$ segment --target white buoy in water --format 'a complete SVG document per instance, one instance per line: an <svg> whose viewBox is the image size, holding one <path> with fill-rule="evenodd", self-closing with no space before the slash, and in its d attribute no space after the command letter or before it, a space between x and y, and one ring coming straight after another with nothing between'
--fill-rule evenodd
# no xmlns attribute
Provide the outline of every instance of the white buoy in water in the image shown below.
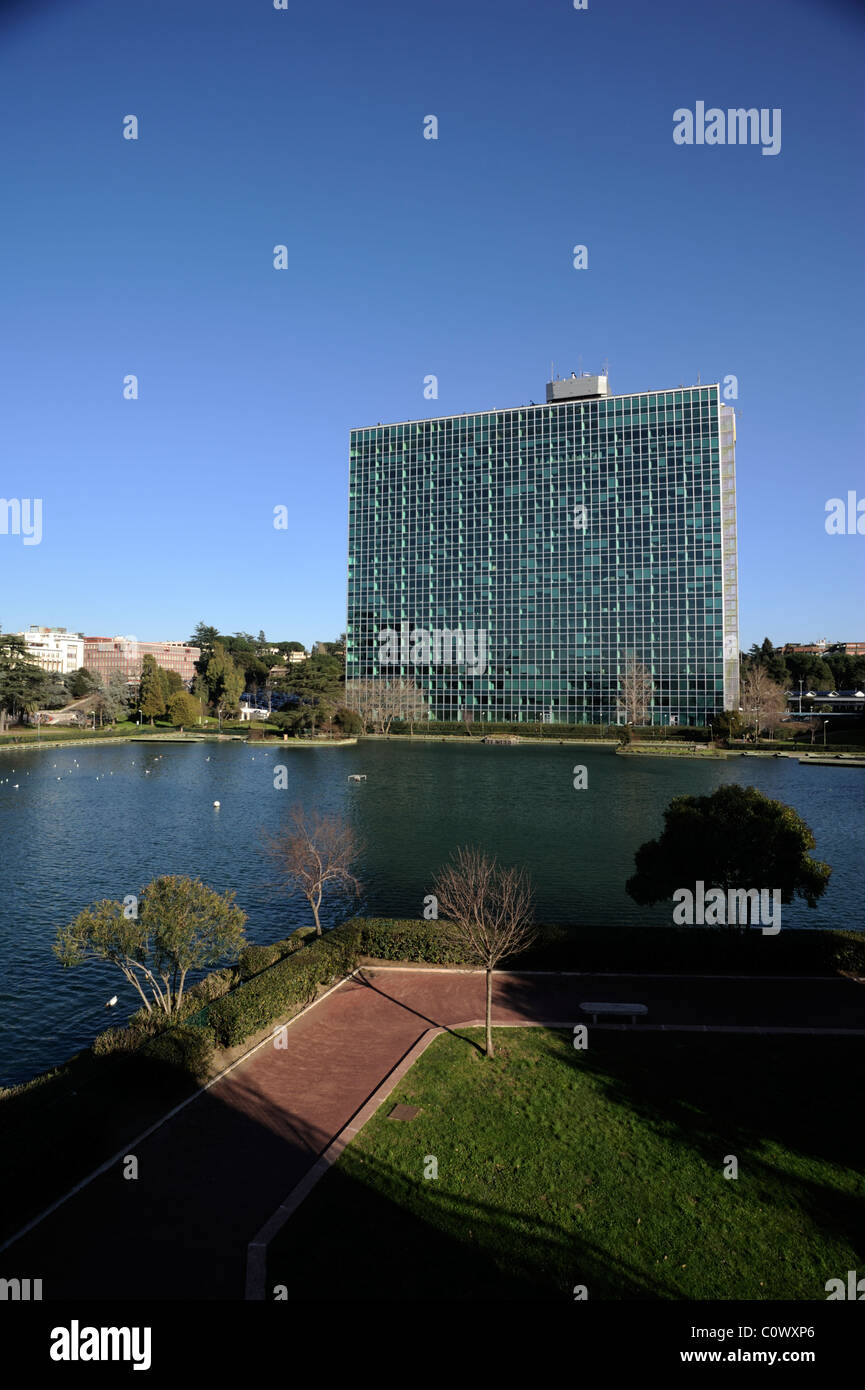
<svg viewBox="0 0 865 1390"><path fill-rule="evenodd" d="M216 799L213 803L213 807L217 809L221 808L220 807L220 801Z"/></svg>

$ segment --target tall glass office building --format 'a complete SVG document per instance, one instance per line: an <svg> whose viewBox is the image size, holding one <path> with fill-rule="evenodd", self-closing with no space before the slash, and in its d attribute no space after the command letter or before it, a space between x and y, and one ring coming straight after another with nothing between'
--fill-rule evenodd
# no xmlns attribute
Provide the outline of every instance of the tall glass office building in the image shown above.
<svg viewBox="0 0 865 1390"><path fill-rule="evenodd" d="M580 376L548 383L547 404L353 429L350 454L347 680L412 679L422 689L433 719L614 723L633 719L626 692L642 679L646 724L705 724L716 711L739 706L734 411L721 401L718 384L614 396L605 377Z"/></svg>

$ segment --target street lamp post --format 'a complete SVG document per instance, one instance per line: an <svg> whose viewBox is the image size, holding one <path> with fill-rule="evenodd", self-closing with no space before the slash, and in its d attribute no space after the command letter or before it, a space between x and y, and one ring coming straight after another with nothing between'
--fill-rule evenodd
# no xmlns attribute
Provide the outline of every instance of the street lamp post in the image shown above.
<svg viewBox="0 0 865 1390"><path fill-rule="evenodd" d="M823 734L824 750L826 747L826 731L828 724L829 720L823 720Z"/></svg>
<svg viewBox="0 0 865 1390"><path fill-rule="evenodd" d="M804 680L800 679L799 684L800 688L799 693L799 711L800 717L802 712L802 693L803 681Z"/></svg>

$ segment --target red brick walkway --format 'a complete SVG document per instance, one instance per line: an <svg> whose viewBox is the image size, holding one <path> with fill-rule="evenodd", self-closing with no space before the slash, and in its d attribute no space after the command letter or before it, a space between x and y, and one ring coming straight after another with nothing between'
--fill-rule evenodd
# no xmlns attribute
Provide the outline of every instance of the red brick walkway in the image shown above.
<svg viewBox="0 0 865 1390"><path fill-rule="evenodd" d="M42 1278L44 1298L243 1299L247 1244L328 1145L429 1027L454 1025L483 1016L484 976L440 971L372 970L347 982L287 1028L285 1049L267 1043L143 1142L128 1149L139 1159L139 1179L124 1181L122 1162L97 1178L3 1254L5 1276ZM648 1025L863 1029L863 987L849 980L736 980L684 978L501 975L495 977L494 1018L498 1023L578 1022L580 1000L640 1001L649 1005Z"/></svg>

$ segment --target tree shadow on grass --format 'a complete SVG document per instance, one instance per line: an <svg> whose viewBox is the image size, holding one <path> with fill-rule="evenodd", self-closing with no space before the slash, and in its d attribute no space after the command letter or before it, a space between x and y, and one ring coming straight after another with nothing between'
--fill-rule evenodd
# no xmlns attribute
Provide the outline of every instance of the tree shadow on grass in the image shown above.
<svg viewBox="0 0 865 1390"><path fill-rule="evenodd" d="M859 1170L865 1169L865 1128L858 1121L858 1100L865 1078L865 1037L716 1033L679 1033L641 1032L640 1025L620 1030L597 1028L588 1026L588 1049L569 1051L571 1063L604 1078L612 1099L678 1132L684 1128L699 1146L702 1115L711 1134L747 1134L754 1140L773 1140L799 1154ZM537 1018L537 982L510 976L498 985L500 1003L513 1013L523 1013L529 1022ZM575 1022L581 1019L577 1002L569 1002L558 1022L572 1010Z"/></svg>
<svg viewBox="0 0 865 1390"><path fill-rule="evenodd" d="M426 1301L437 1300L575 1300L574 1287L584 1285L589 1299L670 1299L678 1295L662 1278L652 1279L590 1240L568 1238L557 1224L441 1189L436 1180L409 1180L397 1167L358 1153L329 1172L271 1244L267 1260L267 1297L309 1298Z"/></svg>
<svg viewBox="0 0 865 1390"><path fill-rule="evenodd" d="M755 1209L795 1207L825 1237L865 1252L865 1182L849 1190L785 1165L783 1152L775 1159L766 1146L776 1144L800 1162L833 1164L848 1172L861 1173L865 1157L861 1127L852 1117L849 1072L840 1065L849 1058L848 1043L853 1042L860 1061L865 1055L865 1043L860 1039L715 1035L680 1036L590 1031L588 1049L575 1051L565 1035L544 1049L574 1071L592 1077L606 1099L624 1113L631 1114L662 1140L690 1151L721 1177L727 1155L734 1155L755 1199Z"/></svg>

